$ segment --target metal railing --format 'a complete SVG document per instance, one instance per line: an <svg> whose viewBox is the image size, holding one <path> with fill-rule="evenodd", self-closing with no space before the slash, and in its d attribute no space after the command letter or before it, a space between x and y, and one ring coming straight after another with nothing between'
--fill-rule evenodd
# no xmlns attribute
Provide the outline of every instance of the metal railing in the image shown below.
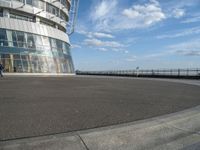
<svg viewBox="0 0 200 150"><path fill-rule="evenodd" d="M137 69L133 70L122 70L104 71L81 71L77 70L76 73L78 75L94 75L111 76L122 76L139 77L156 77L163 78L193 78L200 79L200 68L189 68L185 69L160 69L142 70Z"/></svg>

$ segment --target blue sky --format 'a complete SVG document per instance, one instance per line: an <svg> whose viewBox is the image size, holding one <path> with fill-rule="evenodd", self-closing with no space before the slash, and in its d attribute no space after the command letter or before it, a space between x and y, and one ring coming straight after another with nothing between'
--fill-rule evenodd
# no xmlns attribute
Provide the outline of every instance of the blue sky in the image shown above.
<svg viewBox="0 0 200 150"><path fill-rule="evenodd" d="M116 70L135 69L138 65L141 69L184 68L200 68L200 0L80 0L78 16L75 32L70 38L72 47L71 51L76 70Z"/></svg>

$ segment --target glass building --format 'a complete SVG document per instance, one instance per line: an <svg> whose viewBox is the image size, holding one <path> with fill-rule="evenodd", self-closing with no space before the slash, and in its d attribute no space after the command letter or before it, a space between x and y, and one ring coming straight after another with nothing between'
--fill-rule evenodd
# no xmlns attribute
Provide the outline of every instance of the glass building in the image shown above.
<svg viewBox="0 0 200 150"><path fill-rule="evenodd" d="M68 35L66 33L66 27L68 20L69 16L69 12L71 1L69 0L0 0L0 61L5 68L5 72L15 73L61 73L74 74L74 68L70 52L70 47Z"/></svg>

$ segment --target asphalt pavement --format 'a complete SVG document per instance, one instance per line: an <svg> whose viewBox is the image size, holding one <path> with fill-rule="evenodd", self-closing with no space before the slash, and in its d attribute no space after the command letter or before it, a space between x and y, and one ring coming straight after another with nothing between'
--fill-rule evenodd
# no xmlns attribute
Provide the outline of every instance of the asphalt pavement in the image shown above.
<svg viewBox="0 0 200 150"><path fill-rule="evenodd" d="M198 86L172 82L152 80L139 80L131 78L107 78L85 77L5 77L4 79L0 79L0 141L45 135L64 133L112 125L140 120L171 113L176 112L199 105L200 105L200 87Z"/></svg>

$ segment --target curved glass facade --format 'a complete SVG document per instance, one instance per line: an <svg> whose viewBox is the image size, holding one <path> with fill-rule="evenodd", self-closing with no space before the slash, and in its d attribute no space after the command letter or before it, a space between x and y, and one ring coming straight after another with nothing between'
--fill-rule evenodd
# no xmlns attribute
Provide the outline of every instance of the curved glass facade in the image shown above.
<svg viewBox="0 0 200 150"><path fill-rule="evenodd" d="M60 40L44 36L18 31L3 29L0 28L0 62L5 66L5 72L10 72L33 73L74 73L74 70L69 48L70 46L69 44Z"/></svg>

